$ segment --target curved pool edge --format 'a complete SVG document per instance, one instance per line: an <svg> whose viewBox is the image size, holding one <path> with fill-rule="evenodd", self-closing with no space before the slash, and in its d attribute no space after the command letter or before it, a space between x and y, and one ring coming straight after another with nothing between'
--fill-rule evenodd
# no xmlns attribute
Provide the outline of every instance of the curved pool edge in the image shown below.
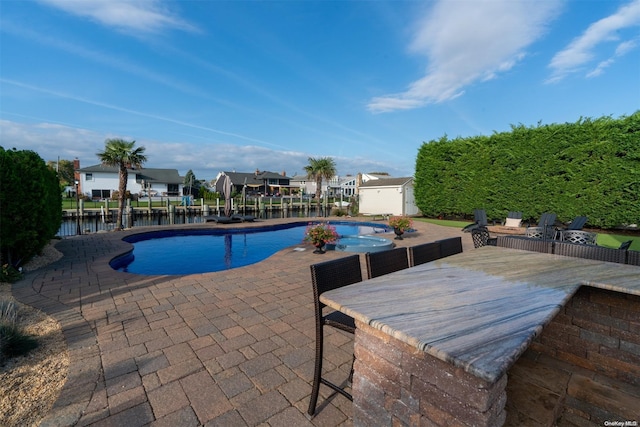
<svg viewBox="0 0 640 427"><path fill-rule="evenodd" d="M232 234L250 232L273 231L280 229L286 229L306 225L323 223L333 225L350 225L367 226L374 229L374 235L385 233L391 233L392 229L388 225L368 220L350 219L283 218L274 223L270 220L264 220L248 223L235 224L231 226L208 223L201 223L179 224L160 226L154 226L125 229L126 234L117 240L124 245L123 250L111 255L105 260L107 264L114 272L142 276L179 276L214 273L219 270L215 270L204 272L188 273L143 273L124 271L120 269L125 260L133 258L134 242L156 238L160 236L210 234ZM300 248L300 243L283 249ZM261 262L280 251L277 251L264 259L256 262ZM249 265L234 267L239 269ZM115 263L118 268L113 268Z"/></svg>

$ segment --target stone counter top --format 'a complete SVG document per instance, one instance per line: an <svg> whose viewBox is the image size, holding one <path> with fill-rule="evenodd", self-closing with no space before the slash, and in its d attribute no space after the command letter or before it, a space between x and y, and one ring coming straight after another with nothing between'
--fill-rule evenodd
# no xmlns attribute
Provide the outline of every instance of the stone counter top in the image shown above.
<svg viewBox="0 0 640 427"><path fill-rule="evenodd" d="M489 382L497 381L519 357L543 328L582 284L640 296L640 267L487 246L324 293L320 298L322 302L437 358L462 368L466 371Z"/></svg>

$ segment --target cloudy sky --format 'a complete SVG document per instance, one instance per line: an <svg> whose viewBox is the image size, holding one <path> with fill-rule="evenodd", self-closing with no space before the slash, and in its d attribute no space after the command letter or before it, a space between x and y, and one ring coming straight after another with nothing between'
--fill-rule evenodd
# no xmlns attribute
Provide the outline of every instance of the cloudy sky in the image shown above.
<svg viewBox="0 0 640 427"><path fill-rule="evenodd" d="M146 148L147 167L177 169L181 175L192 169L198 179L212 179L221 169L248 173L256 169L301 174L310 157L334 157L341 175L363 172L387 172L394 176L411 176L420 144L442 137L485 135L510 130L511 126L574 122L582 117L621 116L640 110L640 0L562 0L311 1L23 0L2 2L0 20L0 147L35 150L44 160L79 158L83 167L99 163L96 155L109 137L131 140Z"/></svg>

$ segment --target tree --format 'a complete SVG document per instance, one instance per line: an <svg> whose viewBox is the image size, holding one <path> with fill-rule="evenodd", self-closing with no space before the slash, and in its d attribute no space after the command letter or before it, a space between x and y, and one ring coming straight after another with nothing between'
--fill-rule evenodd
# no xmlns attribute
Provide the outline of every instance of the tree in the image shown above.
<svg viewBox="0 0 640 427"><path fill-rule="evenodd" d="M104 165L117 167L119 171L118 208L118 212L116 226L116 230L122 230L122 221L125 204L125 200L127 191L128 169L142 168L142 164L148 160L144 154L145 147L140 147L134 148L135 141L126 141L122 139L107 139L105 142L105 148L103 152L98 152L97 155Z"/></svg>
<svg viewBox="0 0 640 427"><path fill-rule="evenodd" d="M183 194L187 194L195 196L199 196L200 188L201 183L197 180L195 175L191 169L186 173L183 182Z"/></svg>
<svg viewBox="0 0 640 427"><path fill-rule="evenodd" d="M74 186L75 179L74 170L74 166L73 161L67 160L59 160L58 162L54 161L48 161L47 166L51 169L57 172L61 189L67 186Z"/></svg>
<svg viewBox="0 0 640 427"><path fill-rule="evenodd" d="M323 179L329 180L336 175L336 165L334 160L331 157L317 158L308 157L309 164L303 168L307 172L307 177L316 180L316 197L318 212L320 212L320 208L321 202L320 198L322 189L322 185Z"/></svg>

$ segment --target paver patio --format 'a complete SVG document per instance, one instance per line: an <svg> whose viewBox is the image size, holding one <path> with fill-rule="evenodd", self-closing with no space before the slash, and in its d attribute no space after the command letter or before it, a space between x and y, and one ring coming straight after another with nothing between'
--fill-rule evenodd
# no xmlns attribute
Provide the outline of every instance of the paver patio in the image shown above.
<svg viewBox="0 0 640 427"><path fill-rule="evenodd" d="M144 276L114 271L107 263L115 256L129 250L131 246L121 240L124 236L154 229L141 227L122 232L99 233L62 239L55 247L65 255L61 260L43 269L29 273L12 288L17 300L45 311L60 322L68 345L71 362L67 382L42 426L90 425L99 426L224 426L237 425L302 426L307 425L330 426L351 425L351 403L340 395L332 396L328 388L322 386L317 416L309 418L306 413L311 387L314 351L314 321L309 265L347 255L343 252L330 251L323 255L313 254L311 245L302 244L281 251L257 264L227 271L183 276ZM326 336L325 375L338 381L348 376L353 350L352 338L336 331ZM416 231L397 243L401 247L453 236L463 236L464 251L473 249L470 236L457 229L416 222ZM231 225L197 224L180 225L175 228L209 228L252 227L307 219L287 219ZM363 278L367 272L362 254Z"/></svg>

